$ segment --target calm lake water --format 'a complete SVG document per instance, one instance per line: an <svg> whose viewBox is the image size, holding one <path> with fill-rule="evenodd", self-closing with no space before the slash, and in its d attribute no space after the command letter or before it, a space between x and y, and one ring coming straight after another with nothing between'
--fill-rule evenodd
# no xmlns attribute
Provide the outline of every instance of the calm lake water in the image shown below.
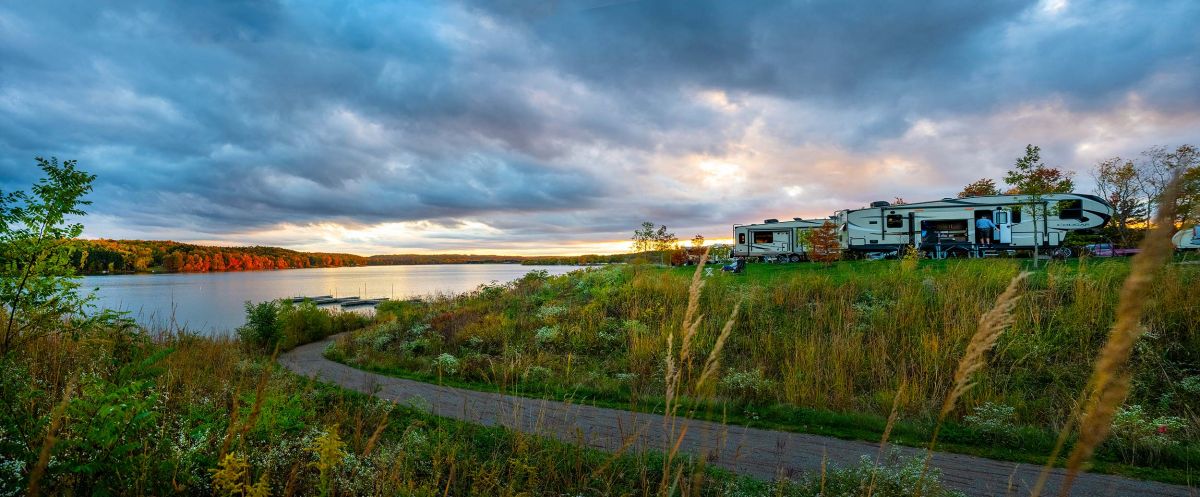
<svg viewBox="0 0 1200 497"><path fill-rule="evenodd" d="M402 298L469 291L484 283L512 281L533 270L545 270L552 274L562 274L579 268L575 266L526 266L511 264L473 264L463 265L379 266L188 274L152 274L89 276L82 279L81 290L94 290L98 307L128 311L139 323L155 328L179 328L212 334L227 333L244 324L244 301L255 302L287 297L317 295Z"/></svg>

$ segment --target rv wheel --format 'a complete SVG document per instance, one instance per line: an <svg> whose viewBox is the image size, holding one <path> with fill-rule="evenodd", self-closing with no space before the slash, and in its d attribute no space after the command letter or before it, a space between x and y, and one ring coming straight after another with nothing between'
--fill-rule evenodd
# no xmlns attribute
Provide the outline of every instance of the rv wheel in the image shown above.
<svg viewBox="0 0 1200 497"><path fill-rule="evenodd" d="M793 263L801 262L800 261L801 259L799 255L795 254L791 254L789 257L789 261Z"/></svg>
<svg viewBox="0 0 1200 497"><path fill-rule="evenodd" d="M1052 256L1059 259L1065 259L1070 257L1073 255L1073 251L1068 247L1058 247L1052 252Z"/></svg>

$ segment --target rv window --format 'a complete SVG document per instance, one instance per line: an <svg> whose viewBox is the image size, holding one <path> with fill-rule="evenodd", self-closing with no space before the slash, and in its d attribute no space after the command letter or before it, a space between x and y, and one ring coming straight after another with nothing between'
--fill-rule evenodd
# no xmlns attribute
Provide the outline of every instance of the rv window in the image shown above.
<svg viewBox="0 0 1200 497"><path fill-rule="evenodd" d="M1083 218L1082 201L1077 199L1075 200L1071 200L1059 201L1057 204L1058 216L1062 219L1079 219Z"/></svg>
<svg viewBox="0 0 1200 497"><path fill-rule="evenodd" d="M746 234L744 233L739 233L738 238L738 244L743 244L743 246L746 242Z"/></svg>
<svg viewBox="0 0 1200 497"><path fill-rule="evenodd" d="M1015 208L1011 211L1012 213L1011 218L1012 218L1011 222L1014 224L1018 224L1022 222L1022 212L1019 208Z"/></svg>
<svg viewBox="0 0 1200 497"><path fill-rule="evenodd" d="M774 238L773 236L773 232L765 231L758 231L753 233L753 244L768 244L773 243Z"/></svg>
<svg viewBox="0 0 1200 497"><path fill-rule="evenodd" d="M898 214L894 214L886 216L886 228L899 228L903 227L903 216Z"/></svg>

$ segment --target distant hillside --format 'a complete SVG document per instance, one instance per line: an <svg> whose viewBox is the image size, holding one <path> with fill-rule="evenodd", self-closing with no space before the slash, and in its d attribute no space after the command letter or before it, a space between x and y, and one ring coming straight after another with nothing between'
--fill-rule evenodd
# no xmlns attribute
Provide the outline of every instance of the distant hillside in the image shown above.
<svg viewBox="0 0 1200 497"><path fill-rule="evenodd" d="M252 246L248 247L226 247L197 245L169 241L118 240L72 240L78 250L73 255L76 266L85 274L151 272L212 272L355 266L367 265L367 258L350 254L301 252L275 247Z"/></svg>
<svg viewBox="0 0 1200 497"><path fill-rule="evenodd" d="M531 256L444 254L408 254L365 256L337 253L301 252L283 248L258 246L238 247L207 246L170 241L118 240L79 240L70 242L78 249L73 256L75 265L85 274L156 272L212 272L382 265L471 264L499 263L532 265L537 264L558 265L627 262L633 254L558 256Z"/></svg>

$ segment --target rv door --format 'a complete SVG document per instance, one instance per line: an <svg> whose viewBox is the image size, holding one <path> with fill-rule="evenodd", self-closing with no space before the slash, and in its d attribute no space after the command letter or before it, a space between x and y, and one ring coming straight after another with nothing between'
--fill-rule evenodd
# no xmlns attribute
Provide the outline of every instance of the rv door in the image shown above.
<svg viewBox="0 0 1200 497"><path fill-rule="evenodd" d="M997 243L1004 244L1012 244L1011 220L1009 211L997 209L993 217L994 217L996 228L995 238Z"/></svg>

